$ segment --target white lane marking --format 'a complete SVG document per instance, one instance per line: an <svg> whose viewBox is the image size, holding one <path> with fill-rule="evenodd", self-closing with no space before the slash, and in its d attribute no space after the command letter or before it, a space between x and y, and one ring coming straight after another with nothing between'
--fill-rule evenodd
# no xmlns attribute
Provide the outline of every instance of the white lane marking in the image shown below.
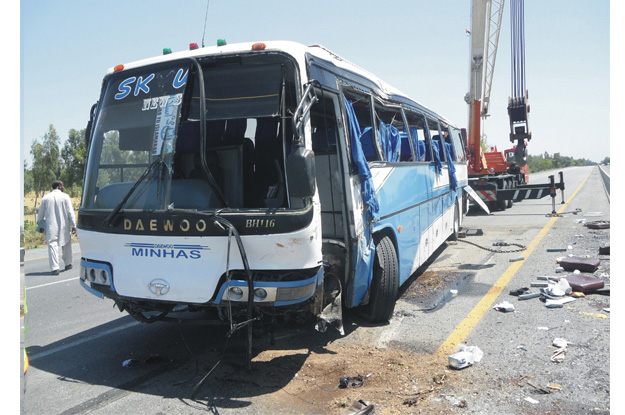
<svg viewBox="0 0 625 415"><path fill-rule="evenodd" d="M30 287L26 287L26 290L30 290L32 289L39 288L47 286L65 282L74 280L79 279L79 277L75 277L73 278L67 279L55 282L52 282L35 286Z"/></svg>

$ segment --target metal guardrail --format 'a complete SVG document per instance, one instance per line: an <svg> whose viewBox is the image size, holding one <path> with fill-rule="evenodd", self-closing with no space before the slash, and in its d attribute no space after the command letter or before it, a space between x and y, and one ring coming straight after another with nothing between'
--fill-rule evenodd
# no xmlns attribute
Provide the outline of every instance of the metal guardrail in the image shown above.
<svg viewBox="0 0 625 415"><path fill-rule="evenodd" d="M609 201L610 197L610 176L608 172L601 166L599 164L599 170L601 174L608 199Z"/></svg>

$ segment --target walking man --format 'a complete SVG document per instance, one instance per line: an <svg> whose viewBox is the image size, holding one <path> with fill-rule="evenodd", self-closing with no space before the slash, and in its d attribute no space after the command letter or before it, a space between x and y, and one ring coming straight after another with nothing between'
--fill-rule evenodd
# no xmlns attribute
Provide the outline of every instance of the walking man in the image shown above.
<svg viewBox="0 0 625 415"><path fill-rule="evenodd" d="M62 252L62 259L66 270L72 269L71 233L76 234L76 222L74 213L70 198L67 194L63 193L64 186L62 182L57 180L52 183L52 191L43 197L37 216L37 224L45 218L45 239L48 246L49 262L51 271L53 275L59 275L59 247Z"/></svg>

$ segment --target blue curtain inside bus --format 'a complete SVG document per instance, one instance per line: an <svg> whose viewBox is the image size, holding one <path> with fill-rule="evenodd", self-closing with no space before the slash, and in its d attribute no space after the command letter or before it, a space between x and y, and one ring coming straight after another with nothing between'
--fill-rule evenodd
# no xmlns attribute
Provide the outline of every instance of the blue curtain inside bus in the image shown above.
<svg viewBox="0 0 625 415"><path fill-rule="evenodd" d="M411 127L410 130L412 136L414 147L416 151L417 155L417 160L415 161L424 161L426 156L426 145L424 140L419 140L418 137L418 128L416 127Z"/></svg>
<svg viewBox="0 0 625 415"><path fill-rule="evenodd" d="M434 158L435 165L438 173L442 175L442 164L440 159L439 148L437 144L437 140L433 140L428 126L426 121L424 123L424 130L426 137L426 147L431 141L431 145L428 147L431 147ZM426 154L426 161L431 161L429 157L429 151Z"/></svg>
<svg viewBox="0 0 625 415"><path fill-rule="evenodd" d="M432 148L434 157L434 161L437 168L438 173L442 175L442 164L440 156L440 140L436 139L432 139Z"/></svg>
<svg viewBox="0 0 625 415"><path fill-rule="evenodd" d="M399 133L400 137L400 141L401 145L400 146L401 150L400 157L400 161L410 161L412 160L412 156L410 147L408 134L405 132L401 132Z"/></svg>
<svg viewBox="0 0 625 415"><path fill-rule="evenodd" d="M426 153L426 145L425 141L418 141L418 147L417 145L419 155L418 157L418 161L423 161L425 157Z"/></svg>
<svg viewBox="0 0 625 415"><path fill-rule="evenodd" d="M379 218L379 205L375 191L371 174L361 143L361 136L363 135L355 115L352 102L345 99L346 110L348 118L352 156L357 167L361 183L364 201L367 206L368 218L369 221L377 221Z"/></svg>
<svg viewBox="0 0 625 415"><path fill-rule="evenodd" d="M366 160L374 160L377 158L376 151L375 147L373 143L373 131L371 127L367 127L360 132L359 140L363 154ZM359 128L358 124L355 125Z"/></svg>
<svg viewBox="0 0 625 415"><path fill-rule="evenodd" d="M391 125L386 124L380 120L379 123L378 135L384 154L386 161L391 162L398 162L400 157L401 142L398 129Z"/></svg>
<svg viewBox="0 0 625 415"><path fill-rule="evenodd" d="M456 169L452 161L452 151L451 144L449 143L445 143L445 147L447 160L448 164L448 170L450 183L450 187L452 190L456 190L457 186Z"/></svg>

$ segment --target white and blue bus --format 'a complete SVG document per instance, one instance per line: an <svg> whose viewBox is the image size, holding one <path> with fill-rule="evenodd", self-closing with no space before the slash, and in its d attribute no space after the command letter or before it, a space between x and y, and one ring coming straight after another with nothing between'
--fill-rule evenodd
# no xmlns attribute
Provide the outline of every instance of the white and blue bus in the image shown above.
<svg viewBox="0 0 625 415"><path fill-rule="evenodd" d="M385 322L392 318L399 287L449 238L457 237L466 209L467 161L463 134L451 122L321 46L280 41L197 47L111 68L104 77L100 100L93 106L87 131L88 155L78 226L81 249L81 284L95 296L112 299L118 308L142 322L153 322L183 311L234 324L289 316L321 316L332 307L360 308L371 322Z"/></svg>

